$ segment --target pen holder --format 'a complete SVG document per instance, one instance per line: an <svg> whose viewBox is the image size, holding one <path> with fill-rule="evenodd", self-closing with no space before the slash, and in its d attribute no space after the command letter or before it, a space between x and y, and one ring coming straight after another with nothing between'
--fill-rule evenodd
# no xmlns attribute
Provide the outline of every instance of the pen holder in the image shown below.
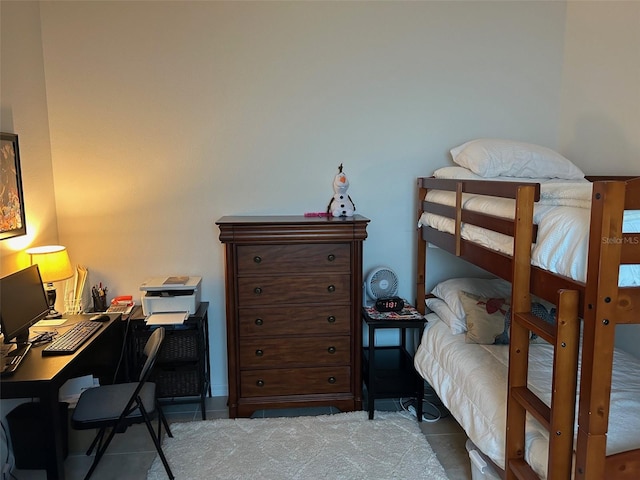
<svg viewBox="0 0 640 480"><path fill-rule="evenodd" d="M94 312L105 312L107 309L107 303L106 296L104 295L93 295L93 308Z"/></svg>

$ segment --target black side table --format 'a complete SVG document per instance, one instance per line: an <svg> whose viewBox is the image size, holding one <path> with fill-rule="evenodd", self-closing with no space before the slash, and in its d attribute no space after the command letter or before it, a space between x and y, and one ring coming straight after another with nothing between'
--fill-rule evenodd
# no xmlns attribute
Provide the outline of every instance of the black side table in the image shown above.
<svg viewBox="0 0 640 480"><path fill-rule="evenodd" d="M416 404L416 413L418 421L422 422L422 400L424 396L424 381L416 371L413 364L413 356L408 352L406 342L406 329L419 329L421 335L427 320L416 313L417 318L396 318L391 314L383 318L372 318L364 307L361 315L369 330L369 340L368 347L363 348L363 377L367 390L369 420L374 418L374 403L375 399L400 397L405 396L416 396L418 400ZM397 346L381 347L375 347L375 333L376 329L401 329L401 345Z"/></svg>
<svg viewBox="0 0 640 480"><path fill-rule="evenodd" d="M156 384L158 400L165 403L200 401L202 421L206 419L205 395L211 396L208 320L208 302L201 302L197 311L186 319L183 324L171 325L163 325L166 332L151 378ZM130 339L129 344L129 375L135 378L144 361L143 351L148 339L156 325L147 325L141 308L136 307L129 316Z"/></svg>

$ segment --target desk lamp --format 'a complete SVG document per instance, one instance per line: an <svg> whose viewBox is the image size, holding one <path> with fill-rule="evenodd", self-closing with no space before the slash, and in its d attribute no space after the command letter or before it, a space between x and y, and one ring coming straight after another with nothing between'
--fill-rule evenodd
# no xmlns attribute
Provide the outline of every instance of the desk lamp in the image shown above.
<svg viewBox="0 0 640 480"><path fill-rule="evenodd" d="M45 289L50 309L50 311L46 318L60 318L61 314L55 310L56 292L53 282L65 280L73 276L73 272L68 253L64 246L47 246L28 248L25 252L31 256L31 264L38 264L42 280L45 285Z"/></svg>

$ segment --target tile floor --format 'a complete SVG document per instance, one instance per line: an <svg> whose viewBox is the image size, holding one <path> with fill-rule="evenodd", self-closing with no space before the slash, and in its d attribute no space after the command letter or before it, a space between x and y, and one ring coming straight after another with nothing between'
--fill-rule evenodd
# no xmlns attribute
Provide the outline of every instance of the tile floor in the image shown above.
<svg viewBox="0 0 640 480"><path fill-rule="evenodd" d="M134 426L125 434L116 436L92 477L95 480L144 480L148 469L156 456L156 452L144 426ZM445 469L450 480L470 480L471 476L468 453L465 448L466 436L455 420L449 415L433 423L421 422L420 427ZM69 455L65 463L66 479L73 480L82 479L93 458L83 454L93 437L93 431L69 431ZM164 410L169 422L197 421L202 418L198 403L181 403L165 406ZM269 410L256 412L256 417L308 415L338 413L336 408L323 408L288 410ZM226 397L213 397L207 399L207 419L228 418L228 410L226 404ZM38 480L47 478L43 470L14 470L12 479L17 480ZM376 410L385 411L396 411L401 409L400 399L376 400Z"/></svg>

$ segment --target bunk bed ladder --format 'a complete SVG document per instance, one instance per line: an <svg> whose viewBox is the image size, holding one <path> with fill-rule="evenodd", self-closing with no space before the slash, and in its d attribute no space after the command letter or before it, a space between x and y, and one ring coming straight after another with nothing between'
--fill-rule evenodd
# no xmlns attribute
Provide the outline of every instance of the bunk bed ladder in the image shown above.
<svg viewBox="0 0 640 480"><path fill-rule="evenodd" d="M524 459L525 431L526 414L528 413L549 431L549 456L547 474L549 480L571 478L572 469L576 390L580 324L578 317L579 293L573 290L559 291L558 310L556 325L552 325L529 312L514 313L512 317L508 405L507 410L507 479L539 479L537 475ZM527 387L528 351L531 331L554 346L551 407L547 405Z"/></svg>
<svg viewBox="0 0 640 480"><path fill-rule="evenodd" d="M548 480L571 478L577 373L580 323L578 316L579 293L574 290L559 290L558 296L556 325L552 325L534 315L531 311L530 284L531 266L531 237L533 226L533 192L528 188L521 188L516 199L512 287L512 314L510 330L509 365L507 407L506 455L505 476L507 480L538 479L539 477L525 460L525 427L528 413L549 431L549 458L547 476ZM531 331L554 346L551 408L529 389L527 380L530 337Z"/></svg>

